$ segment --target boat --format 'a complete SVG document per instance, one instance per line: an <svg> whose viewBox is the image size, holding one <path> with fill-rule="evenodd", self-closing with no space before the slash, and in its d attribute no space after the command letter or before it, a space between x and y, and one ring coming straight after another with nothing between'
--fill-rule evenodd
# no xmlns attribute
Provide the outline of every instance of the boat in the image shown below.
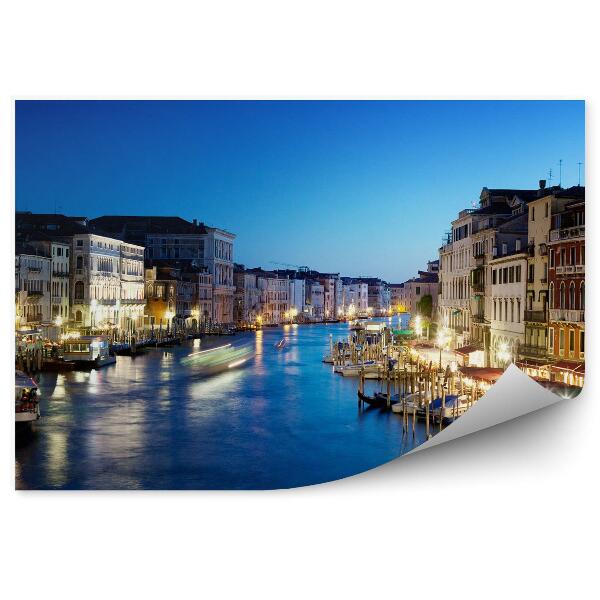
<svg viewBox="0 0 600 600"><path fill-rule="evenodd" d="M365 379L379 379L383 369L382 365L376 361L365 361L364 363L343 365L338 365L334 367L334 371L341 374L343 376L357 377L362 374Z"/></svg>
<svg viewBox="0 0 600 600"><path fill-rule="evenodd" d="M280 341L275 344L275 347L278 349L283 349L286 343L285 337L284 339L283 337Z"/></svg>
<svg viewBox="0 0 600 600"><path fill-rule="evenodd" d="M212 375L242 366L254 355L254 348L253 344L249 343L241 345L234 345L229 343L227 344L203 350L193 352L182 359L181 363L193 369L194 373L201 376L207 376Z"/></svg>
<svg viewBox="0 0 600 600"><path fill-rule="evenodd" d="M334 364L334 359L332 355L331 354L327 354L323 356L322 362L328 364Z"/></svg>
<svg viewBox="0 0 600 600"><path fill-rule="evenodd" d="M93 336L82 336L75 338L71 338L64 341L63 359L66 361L71 361L75 363L77 367L99 368L116 362L116 357L110 351L108 337L100 335Z"/></svg>
<svg viewBox="0 0 600 600"><path fill-rule="evenodd" d="M359 390L358 392L358 396L361 401L366 403L374 407L382 408L386 407L388 403L387 396L382 396L381 394L377 393L372 396L365 394ZM393 405L398 402L397 397L395 400L391 398L390 404Z"/></svg>
<svg viewBox="0 0 600 600"><path fill-rule="evenodd" d="M39 407L39 396L37 383L31 378L21 371L15 370L15 426L25 426L30 425L39 419L41 415Z"/></svg>

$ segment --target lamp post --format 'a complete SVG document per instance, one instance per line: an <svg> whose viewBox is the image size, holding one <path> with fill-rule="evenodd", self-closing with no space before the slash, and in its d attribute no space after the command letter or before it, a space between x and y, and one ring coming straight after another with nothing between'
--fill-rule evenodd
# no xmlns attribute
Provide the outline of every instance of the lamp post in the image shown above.
<svg viewBox="0 0 600 600"><path fill-rule="evenodd" d="M447 343L448 339L447 333L443 329L438 332L437 339L437 344L439 348L439 367L441 371L442 365L442 351Z"/></svg>
<svg viewBox="0 0 600 600"><path fill-rule="evenodd" d="M421 316L419 315L417 315L415 319L415 324L416 334L419 339L420 339L421 335Z"/></svg>

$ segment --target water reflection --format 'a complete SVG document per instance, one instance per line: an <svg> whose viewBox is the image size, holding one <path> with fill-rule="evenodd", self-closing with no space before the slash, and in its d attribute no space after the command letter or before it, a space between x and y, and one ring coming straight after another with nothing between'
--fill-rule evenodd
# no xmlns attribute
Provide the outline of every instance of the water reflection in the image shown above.
<svg viewBox="0 0 600 600"><path fill-rule="evenodd" d="M198 341L167 350L153 349L135 358L118 357L117 363L98 371L40 375L42 420L31 437L17 445L17 486L29 488L174 489L291 487L336 479L375 467L412 448L416 440L403 432L400 416L372 409L358 411L355 380L334 375L331 366L320 361L328 349L330 332L336 339L350 333L346 324L324 326L289 326L245 334L228 339L234 344L254 343L255 356L241 367L210 377L201 377L184 359L192 352L223 341ZM286 345L279 350L274 346L284 336ZM424 434L418 427L416 438L420 442Z"/></svg>

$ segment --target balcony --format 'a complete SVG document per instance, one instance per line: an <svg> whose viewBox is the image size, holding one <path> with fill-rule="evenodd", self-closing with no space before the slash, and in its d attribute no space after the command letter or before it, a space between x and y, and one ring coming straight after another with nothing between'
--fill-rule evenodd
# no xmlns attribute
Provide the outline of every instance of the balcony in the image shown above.
<svg viewBox="0 0 600 600"><path fill-rule="evenodd" d="M485 318L484 314L479 313L477 314L473 314L471 318L473 323L485 323L487 322Z"/></svg>
<svg viewBox="0 0 600 600"><path fill-rule="evenodd" d="M524 345L520 347L519 352L522 356L536 358L547 358L547 351L546 347L534 346L528 345Z"/></svg>
<svg viewBox="0 0 600 600"><path fill-rule="evenodd" d="M69 273L67 272L59 271L55 271L53 270L52 274L53 278L67 278L69 277Z"/></svg>
<svg viewBox="0 0 600 600"><path fill-rule="evenodd" d="M524 321L543 323L547 323L548 319L548 312L543 310L524 310Z"/></svg>
<svg viewBox="0 0 600 600"><path fill-rule="evenodd" d="M574 323L585 323L585 310L559 309L550 309L550 321L561 322L559 321Z"/></svg>
<svg viewBox="0 0 600 600"><path fill-rule="evenodd" d="M550 241L553 242L565 240L569 240L585 238L585 225L579 226L557 229L550 231Z"/></svg>

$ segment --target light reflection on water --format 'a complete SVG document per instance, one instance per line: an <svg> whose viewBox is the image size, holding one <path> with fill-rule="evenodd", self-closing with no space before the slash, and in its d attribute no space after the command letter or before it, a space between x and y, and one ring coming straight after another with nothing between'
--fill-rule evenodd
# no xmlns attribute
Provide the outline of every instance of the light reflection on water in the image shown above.
<svg viewBox="0 0 600 600"><path fill-rule="evenodd" d="M40 375L42 419L31 435L19 437L17 445L17 486L25 488L144 489L269 488L298 486L332 480L373 468L414 447L412 435L404 436L399 415L372 409L358 410L355 379L339 377L320 359L328 350L330 332L335 339L348 334L347 324L304 326L287 326L227 338L234 344L254 341L256 356L241 367L207 378L198 377L192 366L184 366L180 360L196 349L224 343L216 338L167 349L154 349L137 357L118 357L117 363L96 371ZM274 346L283 336L287 342L282 350ZM417 443L424 441L422 427L417 428Z"/></svg>

